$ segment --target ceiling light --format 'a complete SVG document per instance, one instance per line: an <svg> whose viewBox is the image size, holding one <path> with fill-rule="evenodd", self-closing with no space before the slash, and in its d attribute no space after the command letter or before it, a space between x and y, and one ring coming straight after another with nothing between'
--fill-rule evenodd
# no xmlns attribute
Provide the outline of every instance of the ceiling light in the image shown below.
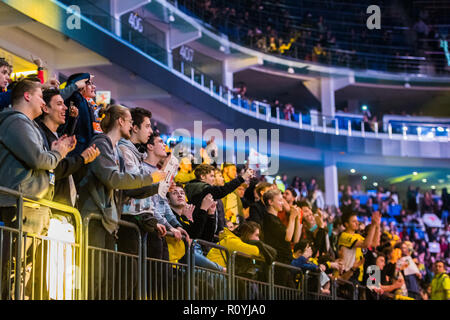
<svg viewBox="0 0 450 320"><path fill-rule="evenodd" d="M363 176L362 178L363 180L367 180L367 176Z"/></svg>
<svg viewBox="0 0 450 320"><path fill-rule="evenodd" d="M379 183L375 182L374 181L373 186L377 187L379 185L377 184Z"/></svg>
<svg viewBox="0 0 450 320"><path fill-rule="evenodd" d="M355 173L357 171L355 169L351 169L350 171L351 173Z"/></svg>

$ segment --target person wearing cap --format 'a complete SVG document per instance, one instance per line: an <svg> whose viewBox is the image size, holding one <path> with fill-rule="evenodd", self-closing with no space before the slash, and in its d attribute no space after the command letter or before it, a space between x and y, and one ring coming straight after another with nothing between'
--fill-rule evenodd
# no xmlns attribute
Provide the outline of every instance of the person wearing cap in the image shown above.
<svg viewBox="0 0 450 320"><path fill-rule="evenodd" d="M98 108L93 100L96 94L96 88L92 81L92 76L88 73L78 73L70 76L67 81L66 87L70 87L74 84L78 86L77 84L84 81L84 87L83 85L69 97L64 102L66 106L75 106L78 110L78 117L74 118L66 115L66 119L70 119L59 129L59 134L75 135L77 140L77 145L70 155L72 156L81 154L89 145L90 142L94 135L102 132L100 125L100 118L96 114Z"/></svg>

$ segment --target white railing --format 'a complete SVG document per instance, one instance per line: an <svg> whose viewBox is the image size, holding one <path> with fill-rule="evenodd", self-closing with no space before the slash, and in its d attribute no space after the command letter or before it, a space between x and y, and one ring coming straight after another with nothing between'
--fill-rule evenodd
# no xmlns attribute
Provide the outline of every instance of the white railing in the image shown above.
<svg viewBox="0 0 450 320"><path fill-rule="evenodd" d="M190 76L186 76L185 69L188 65L182 65L182 71L172 67L171 71L179 77L223 103L227 107L260 120L287 127L302 129L302 130L315 131L328 134L357 137L398 140L445 142L450 141L450 126L440 125L446 132L441 136L437 136L435 131L431 131L427 134L422 134L423 128L430 127L430 124L422 124L417 129L415 134L411 134L407 126L403 127L402 133L395 133L390 122L387 126L387 132L380 132L378 123L373 123L373 129L369 130L365 130L362 120L358 119L349 114L338 112L336 117L328 117L321 114L315 110L311 110L310 115L305 115L301 112L291 116L291 120L286 120L281 117L281 111L277 106L274 116L272 116L272 107L267 103L254 100L247 100L220 85L215 89L213 80L205 81L206 76L194 68L190 66ZM354 122L348 119L345 123L345 127L339 126L339 120L343 121L342 118L355 118ZM200 80L196 81L196 75ZM309 121L304 120L309 117ZM246 104L248 108L244 107Z"/></svg>

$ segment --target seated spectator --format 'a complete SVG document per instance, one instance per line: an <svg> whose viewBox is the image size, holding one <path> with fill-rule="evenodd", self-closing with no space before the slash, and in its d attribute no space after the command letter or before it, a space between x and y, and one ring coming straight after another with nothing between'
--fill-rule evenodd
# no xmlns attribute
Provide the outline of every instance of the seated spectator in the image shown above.
<svg viewBox="0 0 450 320"><path fill-rule="evenodd" d="M64 136L58 139L50 145L47 144L34 120L42 114L42 106L46 104L42 98L42 88L39 82L23 80L17 83L11 93L12 109L0 112L0 158L2 162L0 169L0 185L40 199L52 200L54 193L55 176L53 171L67 154L72 146L73 140ZM46 237L50 222L50 208L43 206L24 205L22 211L22 231ZM18 229L19 227L16 210L17 198L2 194L0 198L0 219L6 227ZM25 297L30 300L32 292L31 270L36 271L30 264L35 259L34 254L28 251L33 241L28 241L25 249L27 261L25 287ZM10 247L6 245L6 249L2 256L2 282L6 283L11 280L10 275L6 273ZM3 286L1 296L7 297L7 286ZM7 234L4 239L4 244L12 241Z"/></svg>
<svg viewBox="0 0 450 320"><path fill-rule="evenodd" d="M158 193L149 198L155 209L155 216L160 224L164 225L168 231L172 232L176 240L181 240L183 234L186 238L190 238L188 234L179 222L169 206L167 199L163 198ZM148 172L152 174L160 169L161 165L167 158L166 146L159 134L153 132L142 150L147 154L144 160L144 172Z"/></svg>
<svg viewBox="0 0 450 320"><path fill-rule="evenodd" d="M169 204L177 219L184 229L190 234L192 234L191 228L193 221L192 214L195 206L187 204L184 190L180 184L175 186L168 192L167 197ZM226 272L226 265L222 265L204 256L201 250L195 250L195 264L202 267ZM201 205L200 210L209 215L214 215L216 207L216 204L211 195L208 195L203 198ZM186 254L179 262L184 263L188 260ZM214 228L214 223L210 223L209 226L205 226L205 228ZM189 237L187 243L190 244Z"/></svg>
<svg viewBox="0 0 450 320"><path fill-rule="evenodd" d="M259 225L253 222L244 222L239 226L230 222L227 222L227 226L220 234L218 244L226 248L231 253L238 251L248 255L257 257L260 256L260 251L257 245L251 245L245 242L252 240L260 240L259 236L260 230ZM212 248L208 253L207 258L215 262L223 267L227 267L227 262L224 255L224 252L216 248Z"/></svg>

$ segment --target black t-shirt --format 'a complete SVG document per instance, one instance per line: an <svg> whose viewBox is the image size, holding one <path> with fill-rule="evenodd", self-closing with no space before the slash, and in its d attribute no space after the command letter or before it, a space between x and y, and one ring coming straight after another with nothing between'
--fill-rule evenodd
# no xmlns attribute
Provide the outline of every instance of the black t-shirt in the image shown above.
<svg viewBox="0 0 450 320"><path fill-rule="evenodd" d="M290 245L290 242L285 240L286 232L286 227L277 216L275 216L267 212L263 216L263 225L262 230L264 243L268 244L277 250L277 254L276 261L287 264L290 264L292 260L292 253Z"/></svg>

